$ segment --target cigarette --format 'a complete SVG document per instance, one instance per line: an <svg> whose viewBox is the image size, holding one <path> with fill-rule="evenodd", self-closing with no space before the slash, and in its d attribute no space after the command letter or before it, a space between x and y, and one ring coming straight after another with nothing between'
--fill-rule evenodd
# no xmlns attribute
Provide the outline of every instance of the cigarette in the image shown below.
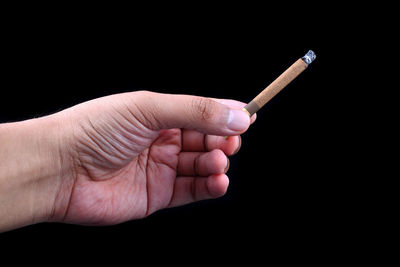
<svg viewBox="0 0 400 267"><path fill-rule="evenodd" d="M250 117L260 109L284 88L301 73L314 61L316 57L315 53L310 49L305 56L299 59L294 63L275 80L242 109L243 111L247 112Z"/></svg>

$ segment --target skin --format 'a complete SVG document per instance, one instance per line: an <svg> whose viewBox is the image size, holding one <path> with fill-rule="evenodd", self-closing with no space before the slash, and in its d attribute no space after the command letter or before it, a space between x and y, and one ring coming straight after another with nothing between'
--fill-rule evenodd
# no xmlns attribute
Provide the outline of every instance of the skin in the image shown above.
<svg viewBox="0 0 400 267"><path fill-rule="evenodd" d="M196 201L224 196L230 181L225 174L230 166L228 157L238 152L241 143L240 136L255 119L255 114L251 119L240 109L246 104L237 101L216 99L185 95L171 95L140 91L104 97L83 103L52 115L36 119L0 125L0 232L40 222L51 221L90 225L108 225L145 217L161 209L187 204Z"/></svg>

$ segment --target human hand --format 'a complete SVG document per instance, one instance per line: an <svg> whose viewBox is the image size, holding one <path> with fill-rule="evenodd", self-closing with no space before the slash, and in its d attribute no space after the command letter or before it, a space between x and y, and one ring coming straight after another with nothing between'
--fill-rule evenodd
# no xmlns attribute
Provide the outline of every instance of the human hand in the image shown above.
<svg viewBox="0 0 400 267"><path fill-rule="evenodd" d="M58 162L54 176L48 174L44 180L52 179L51 183L44 183L50 190L42 216L37 221L45 220L94 225L107 225L144 217L160 209L177 206L200 200L222 196L226 192L229 181L225 174L230 163L227 157L237 152L240 147L240 134L246 131L251 121L256 120L254 115L251 120L246 113L240 110L246 104L232 100L223 100L184 95L171 95L140 91L105 97L86 102L45 118L53 123L50 132L55 132L58 140L51 150L56 150L54 162Z"/></svg>

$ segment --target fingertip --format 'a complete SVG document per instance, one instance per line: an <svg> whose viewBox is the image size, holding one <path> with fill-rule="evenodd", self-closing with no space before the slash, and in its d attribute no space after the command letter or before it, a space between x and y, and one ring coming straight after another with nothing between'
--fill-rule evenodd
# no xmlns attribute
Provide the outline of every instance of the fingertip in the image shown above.
<svg viewBox="0 0 400 267"><path fill-rule="evenodd" d="M207 186L210 196L214 198L220 197L226 194L229 184L229 179L227 175L223 174L219 174L217 175L212 175L208 177L207 182Z"/></svg>
<svg viewBox="0 0 400 267"><path fill-rule="evenodd" d="M213 153L213 161L214 161L216 166L219 166L219 171L218 169L217 173L225 173L225 171L227 168L229 164L229 161L227 157L223 151L219 149L214 149L214 150L210 152Z"/></svg>
<svg viewBox="0 0 400 267"><path fill-rule="evenodd" d="M228 157L226 157L226 166L224 170L224 174L225 172L226 174L229 169L230 165L230 161Z"/></svg>
<svg viewBox="0 0 400 267"><path fill-rule="evenodd" d="M236 136L229 136L229 137L225 139L222 138L220 139L224 141L221 141L220 148L227 156L231 156L237 154L241 146L241 136L239 135Z"/></svg>
<svg viewBox="0 0 400 267"><path fill-rule="evenodd" d="M231 108L232 109L241 109L246 106L246 103L240 101L229 99L218 99L214 98L214 100ZM255 113L251 116L250 120L250 124L254 123L257 117L256 113Z"/></svg>
<svg viewBox="0 0 400 267"><path fill-rule="evenodd" d="M241 147L242 142L241 137L242 136L236 136L238 137L234 139L236 140L235 147L236 147L234 151L233 151L231 155L234 155L238 153Z"/></svg>
<svg viewBox="0 0 400 267"><path fill-rule="evenodd" d="M257 117L257 115L255 112L250 118L250 124L252 124L256 121Z"/></svg>
<svg viewBox="0 0 400 267"><path fill-rule="evenodd" d="M241 110L237 109L230 109L229 117L228 120L227 125L228 129L234 132L241 133L245 132L249 127L250 125L250 118L247 113Z"/></svg>

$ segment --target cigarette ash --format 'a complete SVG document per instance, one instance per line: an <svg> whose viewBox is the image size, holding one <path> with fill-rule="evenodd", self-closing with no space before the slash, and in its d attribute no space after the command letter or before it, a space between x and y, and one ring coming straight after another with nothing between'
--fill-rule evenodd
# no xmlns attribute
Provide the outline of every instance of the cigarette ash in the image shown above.
<svg viewBox="0 0 400 267"><path fill-rule="evenodd" d="M302 56L302 60L308 65L312 63L315 59L316 57L315 53L311 50L309 50L303 58Z"/></svg>

